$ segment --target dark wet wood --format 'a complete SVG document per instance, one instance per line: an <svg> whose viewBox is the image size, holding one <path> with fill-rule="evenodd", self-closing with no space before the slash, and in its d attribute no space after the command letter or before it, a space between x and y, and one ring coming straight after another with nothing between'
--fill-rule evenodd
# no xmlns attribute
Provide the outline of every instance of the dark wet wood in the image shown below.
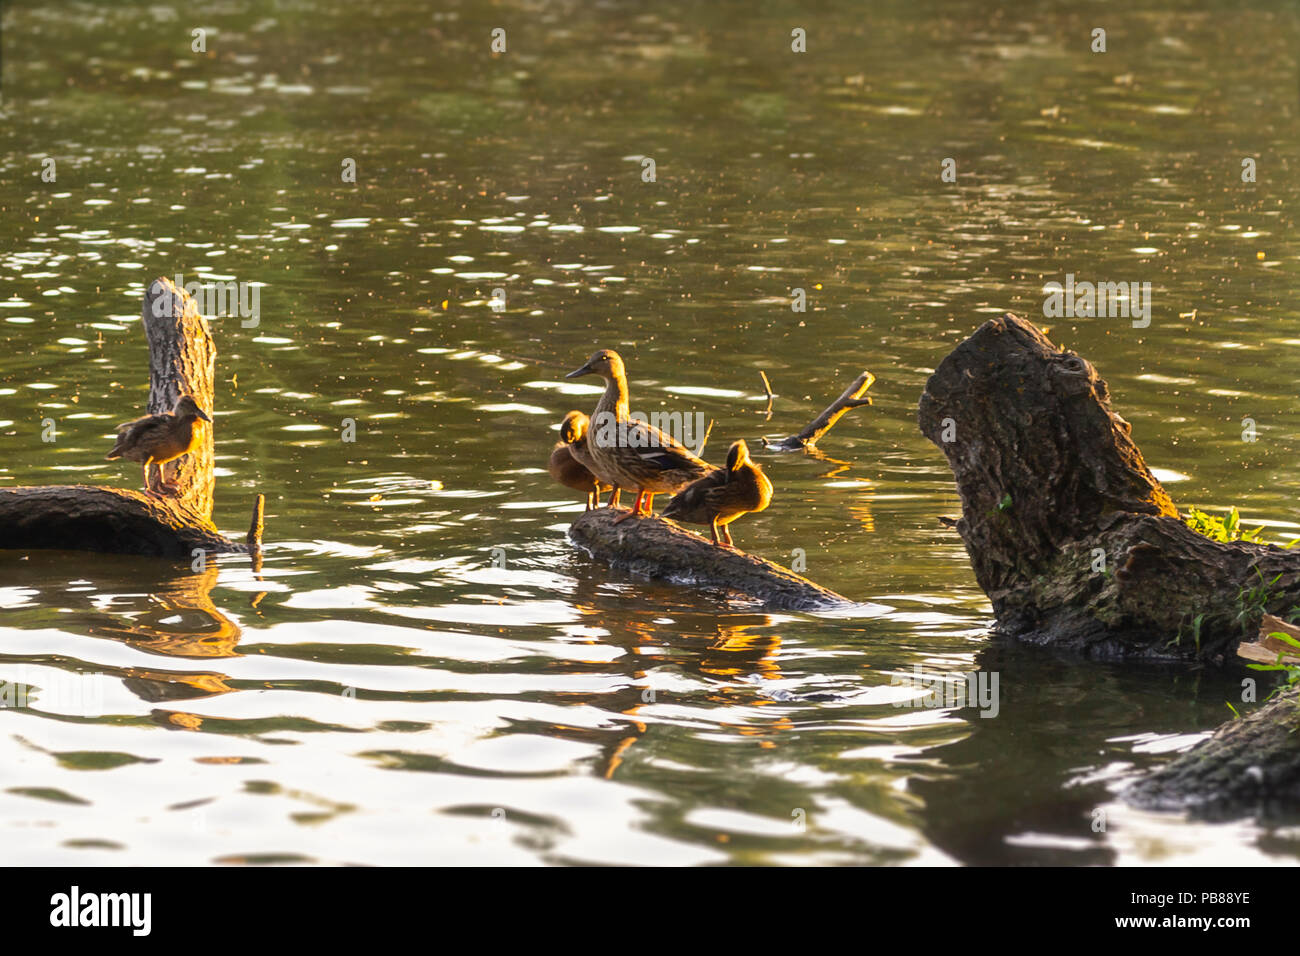
<svg viewBox="0 0 1300 956"><path fill-rule="evenodd" d="M191 557L196 549L206 552L249 552L250 546L223 537L212 523L214 424L203 423L202 439L192 452L163 466L165 478L177 485L177 495L161 497L125 489L99 486L34 486L0 489L0 549L67 549L105 552ZM151 284L144 297L142 317L149 348L150 388L147 410L151 415L170 411L182 394L190 394L209 415L213 412L215 349L207 324L189 295L164 277ZM123 420L133 417L130 409L123 409ZM130 473L140 479L140 470L131 466Z"/></svg>
<svg viewBox="0 0 1300 956"><path fill-rule="evenodd" d="M781 566L749 554L712 545L710 541L660 517L632 517L615 525L615 520L627 512L601 508L582 513L570 527L569 536L572 542L596 559L621 570L648 577L699 588L732 592L755 600L768 607L795 610L827 610L850 606L853 602Z"/></svg>
<svg viewBox="0 0 1300 956"><path fill-rule="evenodd" d="M999 629L1030 642L1075 650L1097 657L1195 658L1220 660L1232 655L1239 640L1255 636L1263 609L1279 614L1300 603L1300 551L1255 544L1214 542L1188 528L1132 440L1130 424L1111 410L1109 388L1086 359L1056 347L1030 322L1007 314L986 323L944 359L927 384L918 410L920 430L944 452L955 476L963 511L956 527L964 540L977 581L992 601ZM1262 584L1267 593L1257 608L1247 593Z"/></svg>
<svg viewBox="0 0 1300 956"><path fill-rule="evenodd" d="M1252 816L1267 822L1273 819L1294 821L1300 802L1300 692L1292 691L1239 718L1226 721L1210 737L1121 792L1126 801L1142 808L1166 811L1185 811L1198 818L1220 821Z"/></svg>

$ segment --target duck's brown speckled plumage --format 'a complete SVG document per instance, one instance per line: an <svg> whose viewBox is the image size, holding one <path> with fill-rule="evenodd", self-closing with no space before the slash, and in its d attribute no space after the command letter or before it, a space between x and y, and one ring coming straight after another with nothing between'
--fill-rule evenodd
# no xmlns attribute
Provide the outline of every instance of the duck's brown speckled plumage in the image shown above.
<svg viewBox="0 0 1300 956"><path fill-rule="evenodd" d="M596 373L604 379L606 387L591 418L587 446L596 473L621 488L637 489L637 499L630 514L652 514L654 494L675 492L718 469L695 456L670 435L645 422L630 419L625 366L617 352L607 349L594 352L585 365L565 377L572 378Z"/></svg>
<svg viewBox="0 0 1300 956"><path fill-rule="evenodd" d="M143 463L145 491L152 492L149 471L151 465L158 466L161 488L170 490L174 487L161 481L163 464L190 453L201 442L201 431L196 426L197 420L211 422L210 418L188 394L178 400L171 412L144 416L118 426L115 444L106 456L106 460L122 459Z"/></svg>
<svg viewBox="0 0 1300 956"><path fill-rule="evenodd" d="M598 503L600 494L611 488L611 484L599 480L593 472L591 460L587 447L587 416L579 411L571 411L562 422L560 430L560 441L555 444L548 463L548 469L552 477L561 484L586 494L588 510Z"/></svg>
<svg viewBox="0 0 1300 956"><path fill-rule="evenodd" d="M744 514L762 511L769 505L772 495L772 486L760 467L750 459L746 442L738 439L729 449L726 467L694 482L676 495L663 512L664 517L684 522L710 525L714 544L720 544L719 535L723 536L726 546L733 546L728 525Z"/></svg>

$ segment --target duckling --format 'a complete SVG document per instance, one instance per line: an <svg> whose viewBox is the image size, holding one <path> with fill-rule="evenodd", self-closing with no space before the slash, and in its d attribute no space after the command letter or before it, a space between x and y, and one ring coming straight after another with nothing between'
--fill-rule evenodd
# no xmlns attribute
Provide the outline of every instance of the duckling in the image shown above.
<svg viewBox="0 0 1300 956"><path fill-rule="evenodd" d="M150 484L150 465L157 465L160 488L175 493L176 485L162 481L162 464L186 455L197 447L201 439L201 433L195 426L197 420L211 422L211 418L200 408L191 396L185 394L176 403L172 412L145 416L118 426L116 442L105 460L121 459L142 462L145 488L147 493L155 494Z"/></svg>
<svg viewBox="0 0 1300 956"><path fill-rule="evenodd" d="M634 515L652 515L654 494L675 492L718 469L693 454L672 437L646 422L629 419L629 405L625 366L617 352L604 348L594 353L583 366L565 375L568 380L590 374L600 375L605 381L605 390L590 420L595 436L586 443L596 473L619 488L638 489L632 510L614 521L619 523Z"/></svg>
<svg viewBox="0 0 1300 956"><path fill-rule="evenodd" d="M726 467L694 482L676 495L663 512L664 517L684 522L710 525L714 544L734 548L728 525L743 514L760 512L769 505L773 492L772 485L759 466L750 459L747 444L744 440L738 440L729 447ZM725 540L725 546L719 540L719 529Z"/></svg>
<svg viewBox="0 0 1300 956"><path fill-rule="evenodd" d="M610 495L606 507L617 508L620 504L620 488L598 471L588 447L589 419L584 413L575 410L568 413L562 423L560 434L561 441L567 444L573 458L595 476L597 481L603 487L597 492L595 504L599 505L599 491L610 490Z"/></svg>
<svg viewBox="0 0 1300 956"><path fill-rule="evenodd" d="M602 493L612 487L607 483L599 481L591 471L586 445L587 416L579 411L571 411L562 422L560 429L560 440L554 446L548 464L549 473L558 483L585 493L587 497L587 509L590 510L598 504Z"/></svg>

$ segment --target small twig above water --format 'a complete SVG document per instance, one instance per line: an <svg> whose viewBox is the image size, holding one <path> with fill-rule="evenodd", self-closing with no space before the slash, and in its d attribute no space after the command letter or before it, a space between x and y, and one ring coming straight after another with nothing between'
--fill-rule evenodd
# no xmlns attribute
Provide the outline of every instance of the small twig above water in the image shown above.
<svg viewBox="0 0 1300 956"><path fill-rule="evenodd" d="M704 435L701 439L695 451L695 457L702 458L704 449L710 436L715 421L711 418Z"/></svg>

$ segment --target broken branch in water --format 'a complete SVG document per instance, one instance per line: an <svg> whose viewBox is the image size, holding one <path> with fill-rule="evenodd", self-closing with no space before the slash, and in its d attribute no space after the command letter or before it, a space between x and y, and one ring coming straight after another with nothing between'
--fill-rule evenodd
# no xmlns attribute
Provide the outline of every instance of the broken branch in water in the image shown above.
<svg viewBox="0 0 1300 956"><path fill-rule="evenodd" d="M759 374L762 379L767 399L767 404L764 412L765 420L770 420L772 413L775 394L772 389L768 378L764 371L760 370Z"/></svg>
<svg viewBox="0 0 1300 956"><path fill-rule="evenodd" d="M704 449L711 434L712 429L714 425L714 420L710 419L709 425L707 427L704 435L694 453L697 458L702 458Z"/></svg>
<svg viewBox="0 0 1300 956"><path fill-rule="evenodd" d="M837 399L800 432L777 441L770 440L765 437L761 439L765 447L774 452L806 450L814 447L819 439L850 409L872 404L871 397L862 397L875 381L874 374L864 370Z"/></svg>
<svg viewBox="0 0 1300 956"><path fill-rule="evenodd" d="M1091 657L1223 661L1233 658L1243 639L1253 638L1262 613L1283 614L1300 602L1300 552L1252 542L1213 540L1189 527L1134 443L1131 424L1112 410L1110 388L1087 359L1057 347L1030 321L1008 314L986 322L937 366L919 402L918 420L923 434L942 451L954 473L963 513L957 524L977 581L991 600L999 631L1031 643L1079 652Z"/></svg>

